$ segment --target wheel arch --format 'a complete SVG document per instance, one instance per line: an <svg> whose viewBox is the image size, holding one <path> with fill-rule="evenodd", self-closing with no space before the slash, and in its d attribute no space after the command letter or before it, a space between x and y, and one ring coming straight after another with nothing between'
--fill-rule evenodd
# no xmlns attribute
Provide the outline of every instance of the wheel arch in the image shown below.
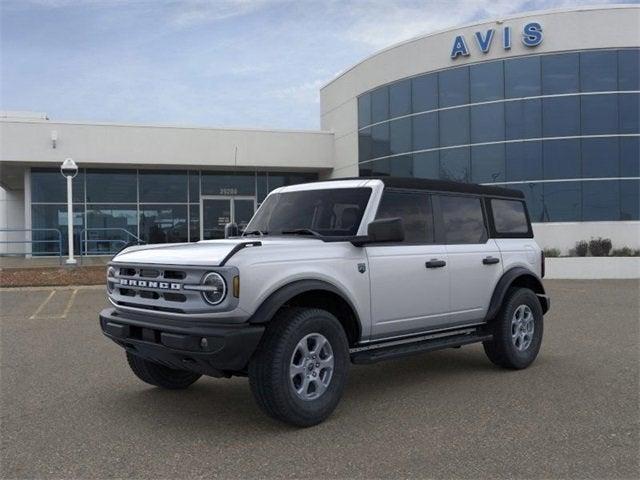
<svg viewBox="0 0 640 480"><path fill-rule="evenodd" d="M515 267L505 272L497 283L492 296L489 308L486 315L485 320L490 321L496 316L501 307L507 292L512 287L516 287L529 288L537 295L542 307L543 313L548 312L550 305L544 287L540 279L530 271L522 267Z"/></svg>
<svg viewBox="0 0 640 480"><path fill-rule="evenodd" d="M282 307L293 306L317 308L328 311L334 315L344 327L350 346L358 342L362 334L362 326L356 309L349 299L334 285L326 281L309 279L295 281L279 288L266 298L250 318L249 322L255 324L263 324L269 322Z"/></svg>

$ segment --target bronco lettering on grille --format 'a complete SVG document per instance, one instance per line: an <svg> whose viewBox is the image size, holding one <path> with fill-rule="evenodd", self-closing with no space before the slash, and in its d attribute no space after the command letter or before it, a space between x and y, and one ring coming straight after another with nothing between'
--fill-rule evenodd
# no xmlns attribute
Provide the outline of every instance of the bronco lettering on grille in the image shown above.
<svg viewBox="0 0 640 480"><path fill-rule="evenodd" d="M119 283L123 286L164 289L167 290L180 290L182 286L178 283L159 282L153 281L140 280L130 279L120 279Z"/></svg>

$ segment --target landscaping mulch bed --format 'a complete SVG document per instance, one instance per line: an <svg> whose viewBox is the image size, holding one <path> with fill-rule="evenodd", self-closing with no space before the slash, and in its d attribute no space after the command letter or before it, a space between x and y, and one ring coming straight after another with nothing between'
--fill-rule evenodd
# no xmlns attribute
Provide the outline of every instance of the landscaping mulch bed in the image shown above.
<svg viewBox="0 0 640 480"><path fill-rule="evenodd" d="M38 267L22 268L18 267L0 268L0 287L54 286L83 285L100 285L105 283L106 275L106 267L102 265L97 266L57 267Z"/></svg>

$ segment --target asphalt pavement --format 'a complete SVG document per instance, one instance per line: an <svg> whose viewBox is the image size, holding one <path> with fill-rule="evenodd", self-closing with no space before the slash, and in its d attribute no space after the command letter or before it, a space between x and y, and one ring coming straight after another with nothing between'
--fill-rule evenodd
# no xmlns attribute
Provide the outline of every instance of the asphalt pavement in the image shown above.
<svg viewBox="0 0 640 480"><path fill-rule="evenodd" d="M1 478L366 478L640 478L639 351L640 282L634 281L546 281L553 309L546 317L542 349L536 362L526 371L504 371L490 364L479 345L447 350L374 365L352 367L346 394L332 417L322 425L300 430L272 421L257 408L244 378L222 379L203 378L186 391L164 391L139 382L128 369L122 349L101 335L96 314L107 304L103 288L27 289L0 291Z"/></svg>

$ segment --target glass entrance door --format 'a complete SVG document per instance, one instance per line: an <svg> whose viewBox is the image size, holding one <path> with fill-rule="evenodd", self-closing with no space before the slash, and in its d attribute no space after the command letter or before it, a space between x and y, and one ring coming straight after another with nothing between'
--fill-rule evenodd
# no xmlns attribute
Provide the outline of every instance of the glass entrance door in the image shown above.
<svg viewBox="0 0 640 480"><path fill-rule="evenodd" d="M224 229L226 224L230 222L235 222L238 226L240 232L242 232L254 214L256 201L254 197L203 196L201 199L201 217L200 221L201 237L204 240L224 238Z"/></svg>

